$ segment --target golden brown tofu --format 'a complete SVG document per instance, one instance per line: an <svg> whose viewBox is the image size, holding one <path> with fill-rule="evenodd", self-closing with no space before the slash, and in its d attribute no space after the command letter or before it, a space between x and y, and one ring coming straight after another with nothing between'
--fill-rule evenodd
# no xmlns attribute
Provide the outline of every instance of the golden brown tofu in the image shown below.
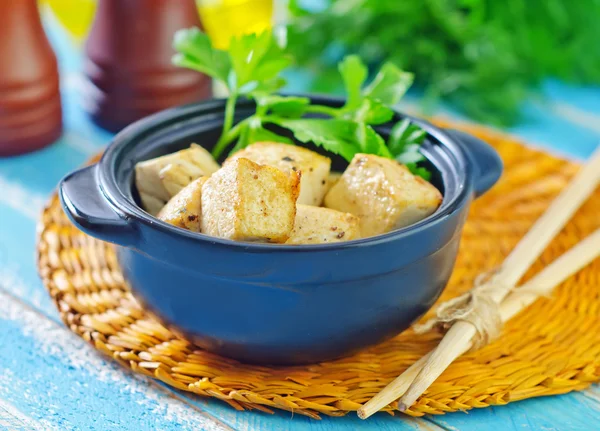
<svg viewBox="0 0 600 431"><path fill-rule="evenodd" d="M196 144L192 144L190 148L160 157L137 163L135 169L136 176L135 183L145 210L154 216L167 201L192 181L201 176L209 176L220 168L208 151Z"/></svg>
<svg viewBox="0 0 600 431"><path fill-rule="evenodd" d="M158 218L170 224L195 232L200 232L201 220L201 206L202 186L209 177L200 177L193 181L182 189L181 191L171 198L158 214Z"/></svg>
<svg viewBox="0 0 600 431"><path fill-rule="evenodd" d="M143 192L139 192L140 199L142 203L142 207L151 215L157 215L162 208L164 207L165 203L163 200L159 199L152 195Z"/></svg>
<svg viewBox="0 0 600 431"><path fill-rule="evenodd" d="M202 207L201 230L204 234L235 240L283 243L288 239L294 225L296 210L296 202L299 196L301 175L298 171L288 175L273 166L260 165L244 158L238 158L227 163L207 180L202 188Z"/></svg>
<svg viewBox="0 0 600 431"><path fill-rule="evenodd" d="M197 178L198 173L204 172L191 163L186 161L175 161L170 163L159 171L159 177L163 186L170 196L174 196L178 193L192 181ZM210 175L211 172L206 175Z"/></svg>
<svg viewBox="0 0 600 431"><path fill-rule="evenodd" d="M326 192L325 194L338 182L342 175L342 173L340 172L335 172L333 171L329 173L326 186Z"/></svg>
<svg viewBox="0 0 600 431"><path fill-rule="evenodd" d="M310 244L331 243L347 241L360 238L360 232L359 219L354 215L326 208L299 204L298 203L294 228L286 244Z"/></svg>
<svg viewBox="0 0 600 431"><path fill-rule="evenodd" d="M357 154L339 180L328 193L325 198L325 206L340 211L348 212L360 218L361 236L366 237L376 235L398 228L412 224L432 214L438 207L442 200L442 195L434 186L421 178L412 174L406 167L393 160L369 154Z"/></svg>
<svg viewBox="0 0 600 431"><path fill-rule="evenodd" d="M297 202L301 204L320 206L327 190L327 181L331 163L329 158L302 147L272 142L257 142L236 153L224 163L242 157L251 160L256 163L275 167L287 173L297 171L302 173L300 196Z"/></svg>

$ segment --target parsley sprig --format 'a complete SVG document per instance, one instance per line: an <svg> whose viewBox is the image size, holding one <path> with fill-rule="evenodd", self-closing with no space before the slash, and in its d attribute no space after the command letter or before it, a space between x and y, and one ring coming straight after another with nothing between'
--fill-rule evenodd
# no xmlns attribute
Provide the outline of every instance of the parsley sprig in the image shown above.
<svg viewBox="0 0 600 431"><path fill-rule="evenodd" d="M347 94L346 104L338 108L311 103L310 98L280 95L276 93L286 84L280 73L292 63L292 58L285 52L285 36L270 31L233 38L227 51L216 49L212 46L209 37L196 28L179 30L174 37L174 47L177 52L173 59L174 64L201 72L224 84L228 90L222 134L212 152L214 158L219 158L227 148L234 144L231 154L257 141L272 141L293 144L290 139L273 132L268 126L276 125L290 131L297 141L315 144L350 161L358 153L367 153L395 159L403 163L415 174L429 179L430 174L425 168L417 165L425 158L419 153L419 148L425 137L425 132L406 118L394 126L387 142L373 127L391 121L394 116L392 108L404 95L413 81L413 74L401 70L391 63L385 63L369 84L365 85L368 75L368 69L358 56L351 55L344 58L338 66ZM236 101L241 96L251 98L257 104L255 113L234 125Z"/></svg>
<svg viewBox="0 0 600 431"><path fill-rule="evenodd" d="M335 76L337 60L347 53L358 53L367 64L376 65L388 60L415 73L418 85L423 91L423 108L430 111L443 102L479 121L500 126L512 125L527 118L529 109L523 109L523 103L535 97L552 94L546 82L551 79L583 85L600 85L600 0L507 0L503 1L483 0L394 0L288 0L288 52L292 53L300 66L320 71L309 86L318 91L332 87L331 76Z"/></svg>

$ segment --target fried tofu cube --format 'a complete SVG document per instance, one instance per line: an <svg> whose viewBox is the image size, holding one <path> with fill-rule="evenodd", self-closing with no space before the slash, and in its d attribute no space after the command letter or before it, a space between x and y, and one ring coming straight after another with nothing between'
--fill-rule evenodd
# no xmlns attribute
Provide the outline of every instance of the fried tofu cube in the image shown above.
<svg viewBox="0 0 600 431"><path fill-rule="evenodd" d="M412 224L432 214L439 206L442 200L442 195L434 186L421 178L412 174L405 166L393 160L369 154L357 154L339 180L326 195L325 202L326 207L353 214L360 218L361 236L366 237L376 235L398 228Z"/></svg>
<svg viewBox="0 0 600 431"><path fill-rule="evenodd" d="M299 204L298 203L294 228L286 244L311 244L332 243L352 240L360 238L360 232L359 219L354 215L326 208Z"/></svg>
<svg viewBox="0 0 600 431"><path fill-rule="evenodd" d="M326 186L326 191L325 196L330 189L338 182L342 175L342 173L333 171L329 173Z"/></svg>
<svg viewBox="0 0 600 431"><path fill-rule="evenodd" d="M207 150L196 144L192 144L190 148L160 157L137 163L135 167L135 183L144 209L154 216L164 206L166 202L192 181L202 176L209 176L220 168L220 167Z"/></svg>
<svg viewBox="0 0 600 431"><path fill-rule="evenodd" d="M201 231L208 235L235 240L283 243L287 240L294 226L296 211L296 204L300 189L300 172L293 172L290 176L271 166L261 165L244 158L238 158L227 163L207 180L202 187L202 206Z"/></svg>
<svg viewBox="0 0 600 431"><path fill-rule="evenodd" d="M321 205L327 189L327 183L331 162L329 158L302 147L274 142L257 142L236 153L224 163L242 157L251 160L256 163L275 167L286 173L297 171L301 171L301 187L298 203L317 206Z"/></svg>
<svg viewBox="0 0 600 431"><path fill-rule="evenodd" d="M191 163L186 161L176 161L169 164L159 171L159 177L163 186L170 196L172 197L179 193L183 188L190 184L190 179L196 179L198 174L203 171ZM212 172L207 173L211 174Z"/></svg>
<svg viewBox="0 0 600 431"><path fill-rule="evenodd" d="M201 224L201 206L202 186L209 177L200 177L190 183L168 201L166 205L158 212L157 218L175 226L183 228L195 232L200 232Z"/></svg>
<svg viewBox="0 0 600 431"><path fill-rule="evenodd" d="M165 202L163 200L159 199L152 195L143 192L139 192L140 199L142 203L142 207L151 215L157 215L164 206Z"/></svg>

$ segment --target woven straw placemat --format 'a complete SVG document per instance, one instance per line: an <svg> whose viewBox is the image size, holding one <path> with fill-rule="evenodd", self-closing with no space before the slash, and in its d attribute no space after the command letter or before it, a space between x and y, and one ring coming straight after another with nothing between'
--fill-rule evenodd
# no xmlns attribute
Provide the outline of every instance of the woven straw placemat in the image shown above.
<svg viewBox="0 0 600 431"><path fill-rule="evenodd" d="M38 258L39 272L68 327L95 347L136 372L154 377L178 389L223 400L236 409L287 410L317 418L321 415L340 416L356 410L438 342L439 336L434 334L416 335L409 330L389 341L345 359L302 367L273 368L245 365L204 352L164 327L142 309L133 298L123 278L112 246L85 235L71 225L54 196L43 213L39 227ZM552 297L539 300L507 324L501 338L479 351L465 355L452 364L407 413L416 416L497 405L532 397L559 394L584 388L600 379L600 260L596 261L560 286ZM458 261L450 282L440 300L445 300L469 288L477 275L498 265L577 170L577 165L526 147L505 136L470 127L470 131L495 146L505 161L505 172L499 184L475 202L464 230ZM600 226L600 189L592 197L552 243L529 273L529 277ZM394 409L389 405L385 410L392 413ZM198 304L198 312L202 313L202 304Z"/></svg>

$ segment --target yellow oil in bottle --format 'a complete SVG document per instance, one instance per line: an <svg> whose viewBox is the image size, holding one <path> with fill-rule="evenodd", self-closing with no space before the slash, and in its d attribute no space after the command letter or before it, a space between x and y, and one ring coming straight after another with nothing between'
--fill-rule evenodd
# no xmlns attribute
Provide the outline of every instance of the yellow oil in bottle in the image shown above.
<svg viewBox="0 0 600 431"><path fill-rule="evenodd" d="M227 49L231 37L249 33L259 33L271 27L273 16L273 0L198 0L198 7L202 22L207 33L211 39L215 47L222 49Z"/></svg>
<svg viewBox="0 0 600 431"><path fill-rule="evenodd" d="M207 33L211 38L215 47L223 49L227 48L231 37L249 33L259 33L271 27L273 18L273 0L196 0L204 28ZM39 0L40 5L48 8L73 39L77 41L83 40L88 34L96 8L97 0Z"/></svg>
<svg viewBox="0 0 600 431"><path fill-rule="evenodd" d="M67 33L76 41L81 41L86 37L92 22L96 8L96 0L38 0L41 6L49 8L52 13L60 23Z"/></svg>

